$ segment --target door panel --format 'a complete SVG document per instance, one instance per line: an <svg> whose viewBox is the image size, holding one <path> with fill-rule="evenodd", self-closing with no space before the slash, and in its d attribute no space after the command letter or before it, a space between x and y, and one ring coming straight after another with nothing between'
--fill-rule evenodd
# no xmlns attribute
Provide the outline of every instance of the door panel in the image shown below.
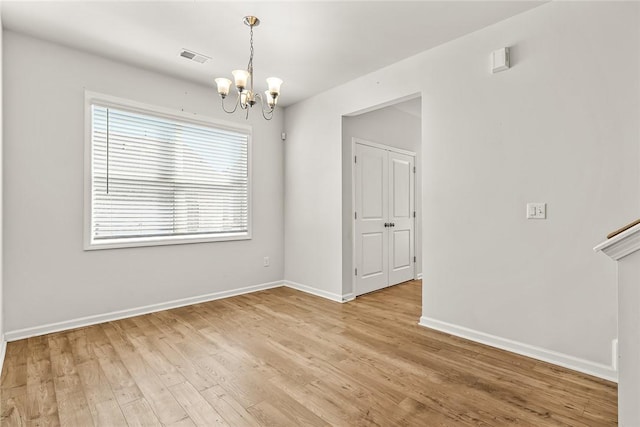
<svg viewBox="0 0 640 427"><path fill-rule="evenodd" d="M368 233L362 235L362 246L361 250L363 255L360 275L364 278L368 278L377 275L387 274L384 270L385 267L383 259L384 255L383 251L384 237L382 232L376 233Z"/></svg>
<svg viewBox="0 0 640 427"><path fill-rule="evenodd" d="M389 221L393 225L390 229L393 236L390 240L390 254L392 254L392 263L389 273L389 285L400 283L414 278L414 219L413 215L414 207L414 157L407 155L389 151L388 158L390 172L389 176L390 202L391 207Z"/></svg>
<svg viewBox="0 0 640 427"><path fill-rule="evenodd" d="M392 255L392 263L391 268L396 271L408 267L410 267L413 261L411 253L411 239L409 230L392 230L392 239L393 241L392 246L393 250Z"/></svg>
<svg viewBox="0 0 640 427"><path fill-rule="evenodd" d="M384 181L383 172L384 174L384 158L365 155L361 155L362 181L361 189L362 193L362 206L360 210L363 219L374 220L376 219L381 220L385 217L383 208L384 204L383 199L385 195L383 191Z"/></svg>
<svg viewBox="0 0 640 427"><path fill-rule="evenodd" d="M355 221L356 266L360 269L356 277L356 294L359 295L383 288L388 285L389 255L389 236L384 225L388 217L388 160L386 151L360 144L356 144L356 151L357 161L355 169L355 207L358 217Z"/></svg>
<svg viewBox="0 0 640 427"><path fill-rule="evenodd" d="M392 206L393 210L392 216L396 218L409 218L412 214L410 195L411 183L413 176L413 174L410 162L400 160L393 157L390 161L393 175L391 180L392 190Z"/></svg>

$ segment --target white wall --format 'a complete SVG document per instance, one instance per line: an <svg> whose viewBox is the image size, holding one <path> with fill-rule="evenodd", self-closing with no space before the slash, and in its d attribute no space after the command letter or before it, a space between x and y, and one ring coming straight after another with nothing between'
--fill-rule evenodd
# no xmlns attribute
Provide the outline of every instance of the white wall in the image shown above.
<svg viewBox="0 0 640 427"><path fill-rule="evenodd" d="M269 123L254 114L253 127L253 240L239 241L91 251L83 251L83 205L84 89L225 120L245 120L227 115L220 111L218 95L213 87L205 87L10 32L5 32L5 122L5 207L4 212L6 332L84 317L282 280L283 274L283 181L282 114ZM263 256L270 256L271 267L263 267Z"/></svg>
<svg viewBox="0 0 640 427"><path fill-rule="evenodd" d="M4 262L3 255L3 108L3 71L3 34L1 8L0 9L0 373L4 357L4 333L5 329L4 318L4 306L3 273L3 266Z"/></svg>
<svg viewBox="0 0 640 427"><path fill-rule="evenodd" d="M285 278L328 292L340 292L342 279L341 116L421 91L422 97L423 270L430 272L423 284L423 317L542 349L552 356L558 353L576 358L578 368L590 364L604 372L611 363L611 342L617 337L615 266L590 250L606 233L638 216L639 105L639 4L634 2L552 2L365 76L286 109L288 139L285 148ZM494 75L489 73L490 51L512 45L513 69ZM525 202L548 202L548 220L525 220Z"/></svg>
<svg viewBox="0 0 640 427"><path fill-rule="evenodd" d="M621 336L619 351L619 366L620 378L618 386L618 410L620 427L632 427L640 425L640 408L638 404L640 400L640 273L640 251L636 251L619 260L617 264L618 272L619 300L619 328Z"/></svg>
<svg viewBox="0 0 640 427"><path fill-rule="evenodd" d="M342 292L345 296L353 292L354 267L353 262L353 234L352 177L353 154L352 149L352 138L358 138L414 152L416 153L416 165L420 166L421 152L421 118L413 115L391 106L354 116L343 117L342 122L342 248L343 285ZM415 243L416 267L416 274L421 274L421 217L418 217L415 225L416 239ZM421 206L421 170L417 170L416 177L416 198L415 202L416 210Z"/></svg>

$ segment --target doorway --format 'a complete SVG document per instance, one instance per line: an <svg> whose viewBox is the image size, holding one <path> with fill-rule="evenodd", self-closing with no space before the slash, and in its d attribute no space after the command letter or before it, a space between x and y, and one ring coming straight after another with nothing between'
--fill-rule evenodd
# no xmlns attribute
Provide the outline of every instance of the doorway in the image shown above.
<svg viewBox="0 0 640 427"><path fill-rule="evenodd" d="M416 258L413 268L414 276L408 279L422 279L422 273L421 185L422 119L422 99L419 93L342 116L342 279L342 300L346 301L354 299L356 294L363 294L357 290L357 281L365 266L357 266L356 254L355 193L354 157L356 148L354 139L367 141L369 146L382 146L403 154L415 153L414 162L416 169L414 184L414 210L416 214L413 233L414 247L412 256ZM392 234L393 226L387 231L387 235ZM398 221L395 222L395 230L399 230ZM381 221L384 230L384 222L390 223L394 221ZM398 232L398 240L402 233ZM387 258L387 262L395 262ZM379 255L385 260L385 255ZM384 235L379 237L384 239Z"/></svg>
<svg viewBox="0 0 640 427"><path fill-rule="evenodd" d="M354 138L353 194L354 198L354 212L355 296L364 294L413 279L415 274L415 171L415 153Z"/></svg>

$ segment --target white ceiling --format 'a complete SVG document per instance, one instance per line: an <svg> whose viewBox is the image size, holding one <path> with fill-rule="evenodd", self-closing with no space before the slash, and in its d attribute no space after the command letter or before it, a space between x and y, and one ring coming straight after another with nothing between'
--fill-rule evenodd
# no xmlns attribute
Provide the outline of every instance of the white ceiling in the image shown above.
<svg viewBox="0 0 640 427"><path fill-rule="evenodd" d="M257 88L265 89L264 77L275 76L283 79L281 104L286 106L367 73L540 5L541 1L419 1L268 2L210 2L188 1L27 2L1 1L3 27L150 69L177 76L213 87L213 78L223 76L231 78L230 70L246 67L249 50L249 29L242 24L242 17L250 14L258 16L263 23L254 30L255 55L254 60ZM213 58L204 65L180 57L179 52L183 47Z"/></svg>

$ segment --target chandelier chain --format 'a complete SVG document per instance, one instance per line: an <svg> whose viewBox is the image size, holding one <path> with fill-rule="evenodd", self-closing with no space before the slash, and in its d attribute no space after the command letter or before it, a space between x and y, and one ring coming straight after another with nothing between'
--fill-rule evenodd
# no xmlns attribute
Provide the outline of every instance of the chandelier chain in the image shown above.
<svg viewBox="0 0 640 427"><path fill-rule="evenodd" d="M250 26L250 56L249 60L248 67L247 67L250 74L251 82L252 84L253 82L253 58L254 54L253 39L253 26L254 25ZM251 90L253 90L253 87L251 87ZM253 86L253 84L250 85Z"/></svg>

